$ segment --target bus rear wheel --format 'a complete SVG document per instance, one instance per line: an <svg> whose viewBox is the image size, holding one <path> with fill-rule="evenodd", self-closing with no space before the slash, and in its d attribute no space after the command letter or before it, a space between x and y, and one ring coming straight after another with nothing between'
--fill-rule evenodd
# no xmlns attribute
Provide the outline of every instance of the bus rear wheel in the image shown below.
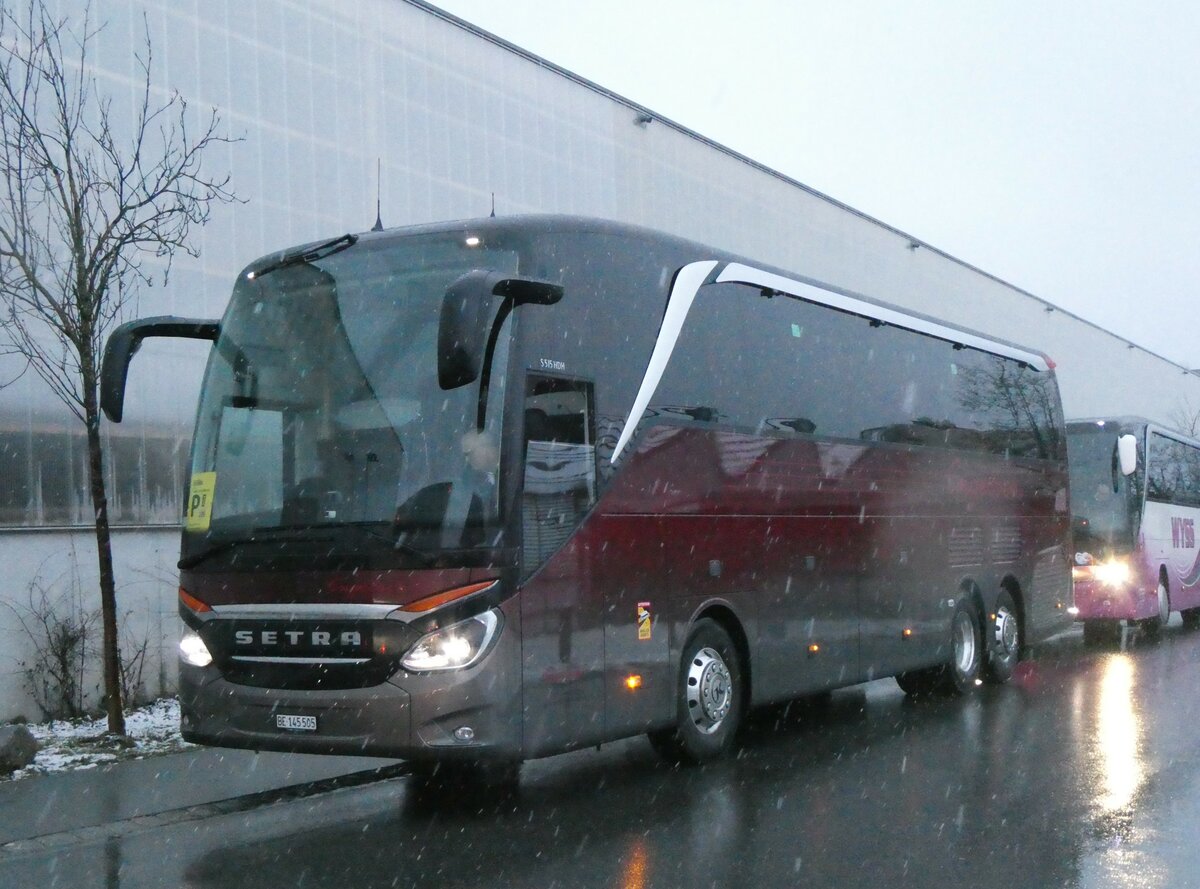
<svg viewBox="0 0 1200 889"><path fill-rule="evenodd" d="M935 667L904 673L895 677L904 693L914 696L934 694L943 695L969 695L977 689L983 669L984 647L979 613L972 597L964 594L957 602L951 624L950 647L951 656L949 662Z"/></svg>
<svg viewBox="0 0 1200 889"><path fill-rule="evenodd" d="M1004 684L1012 678L1020 658L1022 640L1018 613L1014 597L1007 589L1002 589L995 602L988 626L987 639L987 658L984 671L984 679L991 684Z"/></svg>
<svg viewBox="0 0 1200 889"><path fill-rule="evenodd" d="M720 758L732 749L745 707L741 662L736 646L727 631L715 621L703 619L696 623L683 648L676 697L676 724L671 728L650 733L649 738L656 751L668 761L690 764L698 764Z"/></svg>

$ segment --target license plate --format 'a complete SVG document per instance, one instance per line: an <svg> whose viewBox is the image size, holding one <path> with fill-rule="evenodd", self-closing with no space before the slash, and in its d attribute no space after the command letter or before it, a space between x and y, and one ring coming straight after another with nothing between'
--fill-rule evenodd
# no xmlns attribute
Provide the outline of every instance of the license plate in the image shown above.
<svg viewBox="0 0 1200 889"><path fill-rule="evenodd" d="M292 731L298 731L315 732L317 729L317 716L311 716L293 715L283 714L277 714L275 718L277 728Z"/></svg>

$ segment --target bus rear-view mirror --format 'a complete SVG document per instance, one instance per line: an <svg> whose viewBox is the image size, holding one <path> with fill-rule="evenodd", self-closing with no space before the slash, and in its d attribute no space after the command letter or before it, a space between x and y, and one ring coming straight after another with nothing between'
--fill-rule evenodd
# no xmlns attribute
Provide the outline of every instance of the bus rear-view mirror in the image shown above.
<svg viewBox="0 0 1200 889"><path fill-rule="evenodd" d="M157 316L128 322L119 326L108 338L102 360L100 384L101 408L111 422L120 423L123 415L123 403L129 364L144 339L152 336L217 340L221 324L216 320L193 319L170 316Z"/></svg>
<svg viewBox="0 0 1200 889"><path fill-rule="evenodd" d="M1127 477L1133 474L1137 467L1137 438L1131 434L1123 434L1118 437L1117 446L1118 461L1121 474Z"/></svg>
<svg viewBox="0 0 1200 889"><path fill-rule="evenodd" d="M471 383L478 379L485 360L494 327L502 309L525 304L548 305L558 302L564 291L560 285L532 279L511 277L495 271L473 270L455 280L446 290L441 309L438 334L438 380L442 390L454 389Z"/></svg>

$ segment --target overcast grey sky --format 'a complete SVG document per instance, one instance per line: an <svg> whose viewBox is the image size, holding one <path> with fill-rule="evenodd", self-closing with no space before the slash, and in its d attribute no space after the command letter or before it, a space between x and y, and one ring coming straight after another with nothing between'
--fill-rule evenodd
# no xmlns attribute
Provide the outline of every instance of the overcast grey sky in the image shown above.
<svg viewBox="0 0 1200 889"><path fill-rule="evenodd" d="M853 2L670 0L434 0L441 8L964 260L1188 367L1200 367L1197 286L1200 270L1200 8L1189 2L986 2L939 0Z"/></svg>

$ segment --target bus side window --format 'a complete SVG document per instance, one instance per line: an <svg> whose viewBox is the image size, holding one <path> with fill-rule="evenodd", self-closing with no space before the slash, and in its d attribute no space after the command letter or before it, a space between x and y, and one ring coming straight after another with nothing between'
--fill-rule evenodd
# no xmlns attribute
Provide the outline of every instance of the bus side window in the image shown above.
<svg viewBox="0 0 1200 889"><path fill-rule="evenodd" d="M596 496L596 472L592 383L582 380L530 375L527 379L525 402L523 525L525 571L532 571L564 543L593 504Z"/></svg>

